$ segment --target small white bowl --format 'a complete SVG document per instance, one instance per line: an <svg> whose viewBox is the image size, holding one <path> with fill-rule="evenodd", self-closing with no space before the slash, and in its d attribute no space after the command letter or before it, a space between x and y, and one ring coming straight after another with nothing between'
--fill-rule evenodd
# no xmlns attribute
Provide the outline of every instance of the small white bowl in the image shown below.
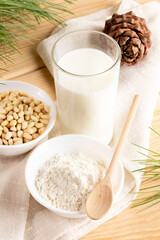
<svg viewBox="0 0 160 240"><path fill-rule="evenodd" d="M6 84L4 85L0 84L0 92L15 90L17 90L25 92L32 96L36 99L40 100L45 104L49 105L50 107L50 118L49 123L46 128L45 132L37 138L27 143L22 144L18 145L0 145L0 155L7 156L13 156L25 153L32 149L33 148L50 132L54 125L56 118L56 109L55 104L48 95L44 91L37 87L27 83L16 81L0 81L0 83Z"/></svg>
<svg viewBox="0 0 160 240"><path fill-rule="evenodd" d="M78 135L64 135L56 137L46 141L38 146L31 154L28 159L25 170L25 178L27 186L32 196L42 205L59 215L70 218L76 218L85 217L86 215L85 211L74 212L72 211L68 211L56 208L42 199L37 190L35 184L35 179L39 168L48 160L55 155L59 153L68 153L80 151L97 156L99 156L106 161L106 164L108 167L113 153L110 147L104 144L98 140L94 138L89 137L82 135ZM121 162L119 162L115 173L115 177L113 181L114 201L117 201L118 195L122 189L124 181L124 170L123 166Z"/></svg>

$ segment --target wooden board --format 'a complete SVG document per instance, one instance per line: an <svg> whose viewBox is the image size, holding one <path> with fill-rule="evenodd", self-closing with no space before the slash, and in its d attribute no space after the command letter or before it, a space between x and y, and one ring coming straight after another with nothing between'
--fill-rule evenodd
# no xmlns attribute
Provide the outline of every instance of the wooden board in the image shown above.
<svg viewBox="0 0 160 240"><path fill-rule="evenodd" d="M99 227L93 231L80 239L83 240L160 240L160 218L159 207L160 205L157 205L144 212L137 214L135 213L140 209L133 209L129 207L117 216L103 224ZM22 53L25 58L21 58L21 57L17 55L13 55L14 64L8 64L7 69L10 71L6 72L0 72L0 76L4 79L8 80L13 79L26 82L31 83L41 88L45 91L55 100L54 82L52 77L44 65L43 61L41 60L36 51L36 47L39 42L50 34L54 27L50 24L44 21L39 25L36 32L31 31L27 34L37 39L32 42L35 44L31 45L25 41L20 44ZM85 15L120 3L120 0L78 0L74 5L70 6L70 10L74 12L74 16L66 13L62 15L67 19ZM153 128L160 132L160 98L159 96L155 110L152 125ZM160 151L160 138L155 133L151 132L150 144L150 148L156 151ZM142 3L149 2L147 0L139 0L138 2ZM6 67L1 64L0 67ZM58 0L54 2L62 2ZM146 183L142 183L143 186Z"/></svg>

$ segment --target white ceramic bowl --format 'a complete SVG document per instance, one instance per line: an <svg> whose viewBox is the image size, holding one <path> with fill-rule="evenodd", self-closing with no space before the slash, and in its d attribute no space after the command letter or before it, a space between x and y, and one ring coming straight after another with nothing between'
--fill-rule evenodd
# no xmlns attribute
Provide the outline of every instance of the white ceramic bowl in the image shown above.
<svg viewBox="0 0 160 240"><path fill-rule="evenodd" d="M2 85L0 84L0 92L3 92L9 90L17 90L25 92L37 99L42 101L45 105L46 104L50 106L50 119L49 123L46 128L45 132L37 138L27 143L22 144L18 145L0 145L0 155L7 156L12 156L22 154L30 150L36 146L51 130L53 128L56 118L56 108L54 103L48 95L44 91L37 87L27 83L16 81L0 81L0 83L3 83L6 85Z"/></svg>
<svg viewBox="0 0 160 240"><path fill-rule="evenodd" d="M89 137L81 135L75 135L64 135L56 137L46 141L38 146L31 154L28 159L25 170L25 178L27 186L32 196L41 204L55 213L62 216L70 218L76 218L85 217L86 215L85 211L73 212L55 208L44 200L40 196L35 186L35 179L38 169L48 160L53 156L58 153L69 153L79 151L94 155L99 156L106 160L107 167L109 165L112 155L113 154L111 148L105 145L101 142L94 138ZM124 179L124 170L123 166L121 162L119 162L115 173L115 177L113 181L114 201L116 201L121 190L123 185Z"/></svg>

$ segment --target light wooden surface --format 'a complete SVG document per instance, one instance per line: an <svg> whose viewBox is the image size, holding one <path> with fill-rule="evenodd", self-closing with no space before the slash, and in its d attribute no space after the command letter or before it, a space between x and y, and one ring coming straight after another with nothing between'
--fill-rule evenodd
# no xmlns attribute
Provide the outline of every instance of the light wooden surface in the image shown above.
<svg viewBox="0 0 160 240"><path fill-rule="evenodd" d="M160 210L159 212L160 205L157 205L144 212L137 214L135 213L140 209L133 209L130 207L125 210L117 216L103 224L99 227L93 231L80 239L83 240L160 240ZM4 78L2 79L9 80L13 79L15 80L27 82L35 85L41 88L45 91L51 96L53 100L55 99L54 84L52 77L44 65L44 64L36 52L36 47L39 41L45 38L50 34L53 29L52 25L44 21L40 25L35 32L31 31L27 34L37 39L32 42L34 42L33 46L25 42L21 42L21 50L25 59L17 55L13 55L14 64L8 64L7 67L8 72L0 72L0 76ZM66 13L62 15L67 19L84 15L106 8L110 6L118 4L121 0L77 0L76 4L70 6L70 10L74 12L74 16ZM155 129L160 132L160 95L159 97L155 109L152 126ZM157 134L151 133L150 144L151 149L160 152L160 138L155 135ZM138 0L138 2L143 3L148 2L148 0ZM5 67L1 63L0 67ZM54 2L62 2L58 0ZM142 185L146 185L143 182Z"/></svg>

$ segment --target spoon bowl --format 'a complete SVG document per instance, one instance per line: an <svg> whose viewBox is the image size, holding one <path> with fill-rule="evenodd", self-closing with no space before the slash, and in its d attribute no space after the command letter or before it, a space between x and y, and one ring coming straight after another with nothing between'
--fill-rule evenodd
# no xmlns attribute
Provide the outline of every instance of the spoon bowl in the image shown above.
<svg viewBox="0 0 160 240"><path fill-rule="evenodd" d="M108 180L105 179L97 185L94 189L94 191L92 191L87 199L86 204L86 212L89 217L94 220L96 220L102 218L108 212L111 207L113 200L113 193L110 178L108 178ZM93 209L94 207L94 211L92 211ZM106 200L107 198L107 202Z"/></svg>

